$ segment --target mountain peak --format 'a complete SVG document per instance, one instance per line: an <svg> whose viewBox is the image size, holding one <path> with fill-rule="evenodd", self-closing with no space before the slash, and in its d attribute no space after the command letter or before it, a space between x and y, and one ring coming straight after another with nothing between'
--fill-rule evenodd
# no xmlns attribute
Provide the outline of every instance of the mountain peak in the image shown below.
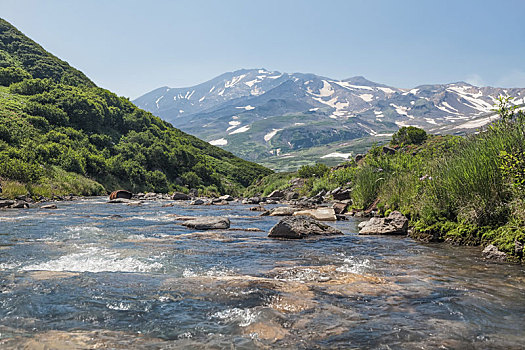
<svg viewBox="0 0 525 350"><path fill-rule="evenodd" d="M375 86L386 87L386 85L381 84L374 82L371 81L362 76L356 76L342 80L345 82L348 82L355 85L368 86Z"/></svg>

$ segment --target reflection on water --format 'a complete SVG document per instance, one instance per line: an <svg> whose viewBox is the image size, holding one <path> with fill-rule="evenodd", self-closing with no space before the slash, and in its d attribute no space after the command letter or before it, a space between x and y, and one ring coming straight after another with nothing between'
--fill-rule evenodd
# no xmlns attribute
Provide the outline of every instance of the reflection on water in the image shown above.
<svg viewBox="0 0 525 350"><path fill-rule="evenodd" d="M298 241L272 240L266 237L268 231L280 218L262 217L239 204L217 207L177 204L173 207L162 207L163 202L149 202L139 207L108 204L99 198L59 204L59 210L43 212L37 209L0 212L0 348L9 348L215 348L232 347L249 349L257 347L298 348L371 348L382 349L485 348L520 349L525 342L525 272L522 266L489 263L479 259L479 248L426 245L401 237L356 236L356 221L334 223L345 236ZM178 225L173 217L186 215L221 215L231 218L233 230L197 232ZM259 228L260 232L244 229Z"/></svg>

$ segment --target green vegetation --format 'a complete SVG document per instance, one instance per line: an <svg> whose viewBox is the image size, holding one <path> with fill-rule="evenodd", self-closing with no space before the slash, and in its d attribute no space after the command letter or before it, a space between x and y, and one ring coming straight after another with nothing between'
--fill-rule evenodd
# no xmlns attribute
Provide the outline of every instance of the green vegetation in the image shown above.
<svg viewBox="0 0 525 350"><path fill-rule="evenodd" d="M520 248L525 241L525 114L510 107L507 100L502 97L498 111L501 118L478 134L465 137L428 135L422 130L415 128L401 128L392 138L390 146L396 150L394 154L378 146L372 148L358 164L352 161L345 166L325 172L323 176L311 176L318 171L311 166L303 166L297 173L289 175L290 178L300 176L305 179L301 192L313 196L321 190L328 191L340 186L350 188L353 209L364 210L376 205L381 214L386 215L393 210L399 210L409 218L414 229L414 236L423 239L446 241L458 244L493 244L513 258L525 262L523 252Z"/></svg>
<svg viewBox="0 0 525 350"><path fill-rule="evenodd" d="M255 179L272 172L262 166L239 159L230 153L184 133L149 113L137 108L127 99L95 86L85 75L49 53L21 33L4 20L0 20L0 179L4 188L2 196L13 196L20 193L34 195L82 194L86 195L99 194L119 188L124 188L135 192L142 191L165 192L175 190L187 191L191 187L207 193L239 193Z"/></svg>

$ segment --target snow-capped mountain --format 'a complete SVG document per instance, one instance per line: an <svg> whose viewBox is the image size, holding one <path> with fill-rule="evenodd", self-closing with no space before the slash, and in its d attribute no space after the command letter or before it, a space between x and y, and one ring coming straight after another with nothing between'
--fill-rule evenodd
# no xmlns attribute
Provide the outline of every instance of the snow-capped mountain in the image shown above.
<svg viewBox="0 0 525 350"><path fill-rule="evenodd" d="M412 125L436 132L453 132L479 128L491 120L490 114L500 94L514 97L512 103L520 105L525 103L525 89L514 88L510 89L474 86L463 82L434 85L424 85L411 89L401 89L369 81L362 77L337 80L311 74L274 72L263 69L252 69L226 73L207 82L188 88L158 88L136 99L134 103L170 122L175 126L248 159L263 162L270 157L286 157L295 152L340 142L346 147L346 142L365 137L382 138L396 131L399 127ZM351 152L331 152L342 158L351 156Z"/></svg>

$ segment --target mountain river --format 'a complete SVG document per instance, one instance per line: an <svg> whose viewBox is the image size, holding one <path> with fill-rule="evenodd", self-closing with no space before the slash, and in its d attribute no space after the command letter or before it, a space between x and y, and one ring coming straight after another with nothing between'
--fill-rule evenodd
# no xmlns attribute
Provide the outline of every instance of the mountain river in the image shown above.
<svg viewBox="0 0 525 350"><path fill-rule="evenodd" d="M71 202L59 202L56 210L33 209L0 211L0 349L75 349L111 348L122 349L278 348L307 349L326 348L367 349L520 349L525 348L525 266L486 262L480 258L481 247L458 247L445 244L424 244L405 237L357 236L357 218L330 224L345 232L344 236L302 240L280 240L267 238L267 233L280 217L261 217L247 206L236 203L223 206L191 206L186 202L178 202L172 207L162 207L167 201L150 201L138 206L106 203L106 198L97 197ZM231 230L196 231L182 226L173 218L178 215L201 216L225 216L231 219Z"/></svg>

